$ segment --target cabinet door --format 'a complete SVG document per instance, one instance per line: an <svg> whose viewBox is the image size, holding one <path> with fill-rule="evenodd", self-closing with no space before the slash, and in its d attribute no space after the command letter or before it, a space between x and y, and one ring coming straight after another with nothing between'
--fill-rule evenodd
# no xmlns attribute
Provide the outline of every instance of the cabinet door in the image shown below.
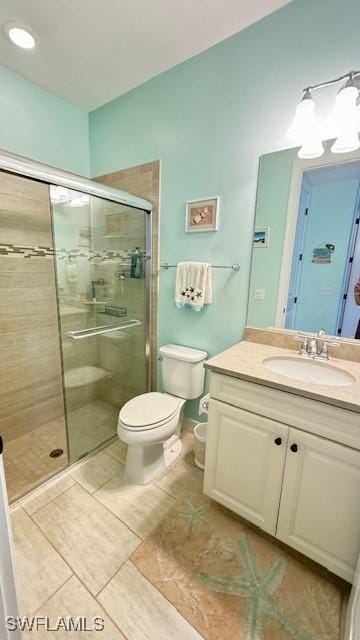
<svg viewBox="0 0 360 640"><path fill-rule="evenodd" d="M204 490L206 494L271 534L275 534L280 498L281 488L289 428L285 425L211 399L210 405L205 469Z"/></svg>
<svg viewBox="0 0 360 640"><path fill-rule="evenodd" d="M276 536L282 541L323 565L345 579L351 581L360 549L360 452L321 438L294 429L290 430L278 524Z"/></svg>

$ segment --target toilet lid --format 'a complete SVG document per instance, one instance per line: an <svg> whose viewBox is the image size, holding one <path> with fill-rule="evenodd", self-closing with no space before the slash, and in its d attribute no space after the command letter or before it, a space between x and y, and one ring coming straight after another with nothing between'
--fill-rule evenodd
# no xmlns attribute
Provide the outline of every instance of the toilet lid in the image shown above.
<svg viewBox="0 0 360 640"><path fill-rule="evenodd" d="M119 416L122 423L126 426L134 428L142 428L154 426L163 421L173 416L176 412L178 408L178 399L166 394L155 392L150 392L138 396L126 403L120 412Z"/></svg>

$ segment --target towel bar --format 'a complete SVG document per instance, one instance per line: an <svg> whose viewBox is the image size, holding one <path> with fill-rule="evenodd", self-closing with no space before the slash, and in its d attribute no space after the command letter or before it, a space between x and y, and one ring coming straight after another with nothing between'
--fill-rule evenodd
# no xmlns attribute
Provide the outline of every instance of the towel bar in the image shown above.
<svg viewBox="0 0 360 640"><path fill-rule="evenodd" d="M109 325L104 325L87 329L67 332L67 337L76 340L103 334L108 333L113 331L125 329L141 325L141 322L137 320L130 320L124 323L117 323Z"/></svg>
<svg viewBox="0 0 360 640"><path fill-rule="evenodd" d="M227 269L231 269L236 272L240 270L240 265L239 263L235 263L231 265L211 265L212 268ZM170 268L176 268L178 264L170 264L166 262L160 265L160 267L166 270Z"/></svg>

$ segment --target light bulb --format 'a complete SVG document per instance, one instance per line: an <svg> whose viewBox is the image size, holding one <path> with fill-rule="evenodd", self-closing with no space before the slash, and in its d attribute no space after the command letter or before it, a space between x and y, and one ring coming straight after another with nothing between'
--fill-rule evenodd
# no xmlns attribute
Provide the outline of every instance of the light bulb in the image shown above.
<svg viewBox="0 0 360 640"><path fill-rule="evenodd" d="M342 128L345 124L347 126L349 118L353 124L358 121L358 117L356 104L359 93L359 90L353 85L349 85L342 88L337 95L331 118L334 126Z"/></svg>
<svg viewBox="0 0 360 640"><path fill-rule="evenodd" d="M320 138L309 140L304 142L302 146L299 150L297 154L299 158L306 159L311 159L319 157L324 154L324 148Z"/></svg>
<svg viewBox="0 0 360 640"><path fill-rule="evenodd" d="M330 149L335 153L346 153L359 149L360 145L358 133L359 127L359 118L357 108L357 102L359 91L352 83L351 78L346 85L340 91L336 97L333 111L331 117L331 121L337 136L337 139Z"/></svg>
<svg viewBox="0 0 360 640"><path fill-rule="evenodd" d="M334 153L346 153L350 152L355 151L360 148L360 142L358 134L356 131L351 132L343 131L338 137L332 146L330 150Z"/></svg>
<svg viewBox="0 0 360 640"><path fill-rule="evenodd" d="M287 137L298 144L302 144L309 136L314 134L318 129L315 117L315 103L311 96L310 92L306 91L301 101L297 104L294 119L287 132Z"/></svg>
<svg viewBox="0 0 360 640"><path fill-rule="evenodd" d="M33 49L36 43L33 35L28 31L18 26L11 26L8 31L8 36L11 41L16 45L21 48L28 49Z"/></svg>

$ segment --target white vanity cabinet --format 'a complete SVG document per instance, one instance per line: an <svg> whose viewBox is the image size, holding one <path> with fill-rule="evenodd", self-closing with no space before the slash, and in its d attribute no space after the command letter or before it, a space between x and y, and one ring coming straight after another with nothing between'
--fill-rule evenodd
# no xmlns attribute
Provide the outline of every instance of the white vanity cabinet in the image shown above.
<svg viewBox="0 0 360 640"><path fill-rule="evenodd" d="M360 418L359 414L249 382L223 375L211 373L209 423L205 470L204 490L209 496L346 580L351 581L360 549Z"/></svg>
<svg viewBox="0 0 360 640"><path fill-rule="evenodd" d="M282 541L325 566L341 577L351 580L360 549L360 452L344 446L295 429L290 429L289 439L276 535Z"/></svg>
<svg viewBox="0 0 360 640"><path fill-rule="evenodd" d="M275 534L279 508L284 465L285 461L289 427L268 419L211 399L211 407L208 432L204 491L211 497L271 534Z"/></svg>

